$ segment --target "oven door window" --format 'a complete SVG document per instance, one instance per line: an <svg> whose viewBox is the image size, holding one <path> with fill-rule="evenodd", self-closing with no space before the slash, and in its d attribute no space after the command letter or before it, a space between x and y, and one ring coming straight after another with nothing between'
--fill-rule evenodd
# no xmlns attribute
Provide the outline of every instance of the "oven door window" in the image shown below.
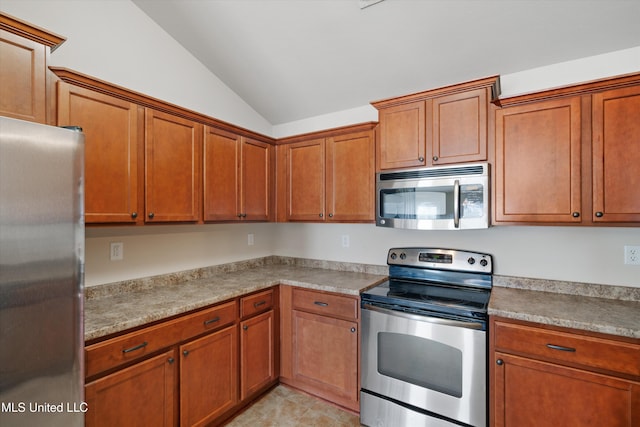
<svg viewBox="0 0 640 427"><path fill-rule="evenodd" d="M462 397L462 352L458 349L436 341L405 334L385 332L378 332L377 337L377 350L378 372L383 375L458 398Z"/></svg>
<svg viewBox="0 0 640 427"><path fill-rule="evenodd" d="M454 214L454 186L452 186L380 189L380 200L379 213L381 218L427 220L453 219ZM460 218L478 218L484 216L484 190L482 184L460 185Z"/></svg>

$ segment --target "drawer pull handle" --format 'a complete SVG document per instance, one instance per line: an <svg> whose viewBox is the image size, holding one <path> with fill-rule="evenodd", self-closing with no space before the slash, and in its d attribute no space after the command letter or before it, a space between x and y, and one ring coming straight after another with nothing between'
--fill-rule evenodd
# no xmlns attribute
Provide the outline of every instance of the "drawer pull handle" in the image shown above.
<svg viewBox="0 0 640 427"><path fill-rule="evenodd" d="M213 323L220 321L220 317L219 316L215 316L217 317L207 320L204 321L204 325L207 326Z"/></svg>
<svg viewBox="0 0 640 427"><path fill-rule="evenodd" d="M260 301L253 304L254 308L257 308L261 306L266 304L266 301L264 300L262 301Z"/></svg>
<svg viewBox="0 0 640 427"><path fill-rule="evenodd" d="M314 304L322 307L326 307L330 304L323 302L319 301L315 301Z"/></svg>
<svg viewBox="0 0 640 427"><path fill-rule="evenodd" d="M125 349L122 350L122 353L126 354L143 348L147 346L148 343L147 342L143 342L143 343L133 347Z"/></svg>
<svg viewBox="0 0 640 427"><path fill-rule="evenodd" d="M576 352L576 349L574 348L566 347L552 344L548 344L546 345L549 349L562 351L569 352Z"/></svg>

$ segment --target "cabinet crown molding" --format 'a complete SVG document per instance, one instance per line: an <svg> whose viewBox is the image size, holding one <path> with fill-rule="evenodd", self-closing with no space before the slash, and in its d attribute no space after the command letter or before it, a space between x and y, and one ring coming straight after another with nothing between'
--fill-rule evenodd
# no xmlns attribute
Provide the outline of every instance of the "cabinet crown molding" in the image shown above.
<svg viewBox="0 0 640 427"><path fill-rule="evenodd" d="M0 12L0 29L4 30L47 46L54 50L67 40L64 37L16 18L3 12Z"/></svg>

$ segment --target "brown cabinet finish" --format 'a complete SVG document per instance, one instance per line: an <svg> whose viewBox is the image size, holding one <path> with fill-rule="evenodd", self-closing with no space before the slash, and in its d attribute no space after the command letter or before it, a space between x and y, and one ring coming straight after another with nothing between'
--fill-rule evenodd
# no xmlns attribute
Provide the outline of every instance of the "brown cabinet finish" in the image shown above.
<svg viewBox="0 0 640 427"><path fill-rule="evenodd" d="M489 90L485 88L437 97L432 100L427 109L431 112L432 121L428 121L430 129L427 130L427 157L432 165L439 165L468 162L483 161L487 160L487 122L489 99Z"/></svg>
<svg viewBox="0 0 640 427"><path fill-rule="evenodd" d="M245 400L275 383L277 379L275 359L276 361L275 314L274 310L270 310L245 320L240 323L241 372L240 379L241 400Z"/></svg>
<svg viewBox="0 0 640 427"><path fill-rule="evenodd" d="M426 131L425 101L419 101L382 109L379 113L380 131L380 139L377 150L378 164L377 168L381 170L426 166L426 147L425 143Z"/></svg>
<svg viewBox="0 0 640 427"><path fill-rule="evenodd" d="M88 409L85 415L85 420L87 427L102 426L106 427L131 425L150 426L163 426L167 427L176 425L175 418L175 404L177 360L174 349L163 353L89 383L85 387L85 397Z"/></svg>
<svg viewBox="0 0 640 427"><path fill-rule="evenodd" d="M593 221L599 224L621 222L640 222L640 85L628 88L617 89L594 94L592 107L593 139Z"/></svg>
<svg viewBox="0 0 640 427"><path fill-rule="evenodd" d="M146 136L145 145L145 222L196 222L200 220L201 178L202 125L176 116L146 108L145 115Z"/></svg>
<svg viewBox="0 0 640 427"><path fill-rule="evenodd" d="M0 12L0 115L14 118L46 124L53 124L53 114L49 114L48 99L53 98L47 66L50 50L61 44L66 39L57 35Z"/></svg>
<svg viewBox="0 0 640 427"><path fill-rule="evenodd" d="M204 426L231 409L238 403L238 340L237 325L229 327L184 344L179 347L180 357L180 426Z"/></svg>
<svg viewBox="0 0 640 427"><path fill-rule="evenodd" d="M640 421L640 341L591 334L563 328L545 326L499 318L492 318L490 331L491 425L496 427L511 426L534 426L550 424L568 426L600 425L633 427Z"/></svg>
<svg viewBox="0 0 640 427"><path fill-rule="evenodd" d="M324 138L318 138L292 143L285 146L286 188L281 188L287 193L286 221L314 221L367 222L373 221L375 199L374 184L375 171L374 167L374 138L372 130L334 135Z"/></svg>
<svg viewBox="0 0 640 427"><path fill-rule="evenodd" d="M271 216L273 178L272 177L272 145L212 127L206 127L204 144L203 167L204 197L204 221L236 221L240 220L261 221L269 221Z"/></svg>
<svg viewBox="0 0 640 427"><path fill-rule="evenodd" d="M581 97L571 97L500 109L496 111L495 182L495 222L579 223L582 219L581 148Z"/></svg>
<svg viewBox="0 0 640 427"><path fill-rule="evenodd" d="M134 223L142 220L143 211L139 195L144 192L139 186L139 173L143 155L142 150L143 127L138 124L141 108L130 102L59 81L58 86L58 126L80 126L85 136L85 223Z"/></svg>

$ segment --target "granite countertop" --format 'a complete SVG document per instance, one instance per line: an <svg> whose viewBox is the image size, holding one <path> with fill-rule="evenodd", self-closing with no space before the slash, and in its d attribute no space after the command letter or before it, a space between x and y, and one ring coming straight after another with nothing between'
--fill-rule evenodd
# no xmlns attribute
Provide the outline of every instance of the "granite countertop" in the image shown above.
<svg viewBox="0 0 640 427"><path fill-rule="evenodd" d="M620 287L604 285L594 285L531 279L500 277L494 275L494 284L488 310L489 315L497 316L549 325L558 326L631 338L640 338L640 288Z"/></svg>
<svg viewBox="0 0 640 427"><path fill-rule="evenodd" d="M92 340L217 303L279 284L289 285L318 290L334 292L350 295L358 295L363 291L377 285L387 278L384 269L373 273L365 271L348 271L323 268L323 265L316 266L259 263L232 270L225 268L207 272L189 273L185 275L168 275L150 284L143 281L133 281L87 288L85 303L85 341Z"/></svg>

